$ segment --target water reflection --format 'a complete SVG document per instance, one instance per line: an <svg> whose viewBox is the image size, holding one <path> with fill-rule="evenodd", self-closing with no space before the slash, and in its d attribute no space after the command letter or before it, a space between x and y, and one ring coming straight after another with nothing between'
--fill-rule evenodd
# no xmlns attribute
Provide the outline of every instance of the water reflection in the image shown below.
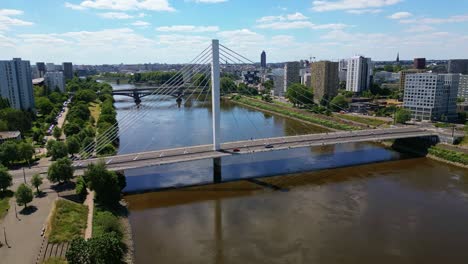
<svg viewBox="0 0 468 264"><path fill-rule="evenodd" d="M277 177L264 178L260 180L286 188L289 192L274 192L247 181L211 186L127 196L132 214L130 218L134 233L137 263L197 263L463 263L468 257L465 246L468 241L468 229L465 224L468 219L468 198L467 172L462 170L424 159L416 159L375 164L339 169Z"/></svg>

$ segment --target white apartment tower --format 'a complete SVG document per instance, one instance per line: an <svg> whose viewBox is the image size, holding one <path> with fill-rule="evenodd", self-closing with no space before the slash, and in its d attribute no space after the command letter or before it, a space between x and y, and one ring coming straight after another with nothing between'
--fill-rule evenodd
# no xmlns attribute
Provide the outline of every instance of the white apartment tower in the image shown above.
<svg viewBox="0 0 468 264"><path fill-rule="evenodd" d="M356 56L347 60L347 67L346 86L346 90L354 92L359 93L370 88L371 79L372 71L372 63L371 58L366 58L362 56Z"/></svg>
<svg viewBox="0 0 468 264"><path fill-rule="evenodd" d="M19 58L15 58L10 61L0 61L0 96L9 100L10 105L12 108L26 110L34 110L35 106L34 101L34 95L33 91L31 69L29 61L23 61Z"/></svg>
<svg viewBox="0 0 468 264"><path fill-rule="evenodd" d="M460 78L460 74L446 74L424 73L419 73L417 74L406 75L404 95L404 107L412 112L412 118L416 120L440 120L445 121L453 119L457 117L456 110L456 102Z"/></svg>

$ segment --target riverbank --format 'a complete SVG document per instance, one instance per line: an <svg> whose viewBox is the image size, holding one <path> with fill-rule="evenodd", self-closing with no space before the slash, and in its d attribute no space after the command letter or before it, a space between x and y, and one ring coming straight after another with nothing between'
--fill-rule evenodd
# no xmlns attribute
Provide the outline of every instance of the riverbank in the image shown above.
<svg viewBox="0 0 468 264"><path fill-rule="evenodd" d="M353 125L347 124L342 120L335 118L311 113L300 109L296 109L288 106L271 103L266 102L244 96L237 95L229 98L230 101L241 104L247 107L253 108L262 111L266 111L275 114L281 115L289 118L293 118L299 121L305 122L328 129L335 131L342 130L358 130L364 127L358 127Z"/></svg>

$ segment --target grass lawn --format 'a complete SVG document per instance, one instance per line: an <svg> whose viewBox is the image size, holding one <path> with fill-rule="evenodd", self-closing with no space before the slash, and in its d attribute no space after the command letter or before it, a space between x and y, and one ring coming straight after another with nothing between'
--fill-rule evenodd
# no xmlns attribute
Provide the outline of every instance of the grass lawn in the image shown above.
<svg viewBox="0 0 468 264"><path fill-rule="evenodd" d="M13 192L8 190L9 191L1 192L0 193L0 220L5 216L10 206L9 205L9 201L12 196L13 196Z"/></svg>
<svg viewBox="0 0 468 264"><path fill-rule="evenodd" d="M54 243L68 242L77 237L81 237L83 234L87 224L87 220L88 210L87 206L73 202L65 200L59 200L56 202L56 206L53 213L50 225L49 242Z"/></svg>
<svg viewBox="0 0 468 264"><path fill-rule="evenodd" d="M352 121L359 123L366 124L364 125L379 126L388 123L388 122L379 119L363 117L354 115L339 114L339 116L337 113L336 117Z"/></svg>
<svg viewBox="0 0 468 264"><path fill-rule="evenodd" d="M47 260L42 263L44 264L65 264L69 263L65 260L60 258L51 258L47 259Z"/></svg>
<svg viewBox="0 0 468 264"><path fill-rule="evenodd" d="M101 110L101 108L100 103L93 102L92 104L91 102L89 109L92 117L94 118L95 122L97 122L99 118Z"/></svg>

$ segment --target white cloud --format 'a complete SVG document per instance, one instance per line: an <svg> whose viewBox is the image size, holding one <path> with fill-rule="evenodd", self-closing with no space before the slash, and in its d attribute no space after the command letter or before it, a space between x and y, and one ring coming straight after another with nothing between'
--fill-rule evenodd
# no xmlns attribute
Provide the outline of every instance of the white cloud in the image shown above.
<svg viewBox="0 0 468 264"><path fill-rule="evenodd" d="M281 21L289 21L306 20L309 18L307 17L301 13L298 12L290 14L277 16L266 16L261 18L256 21L260 23L266 22Z"/></svg>
<svg viewBox="0 0 468 264"><path fill-rule="evenodd" d="M147 27L151 25L149 22L142 21L138 20L138 21L133 22L131 25L139 27Z"/></svg>
<svg viewBox="0 0 468 264"><path fill-rule="evenodd" d="M405 32L413 32L411 33L418 32L426 32L435 30L435 28L427 25L413 25L406 29L405 28Z"/></svg>
<svg viewBox="0 0 468 264"><path fill-rule="evenodd" d="M11 38L4 36L0 34L0 47L15 47L15 41Z"/></svg>
<svg viewBox="0 0 468 264"><path fill-rule="evenodd" d="M122 12L108 12L104 13L100 13L97 15L103 18L110 19L129 19L133 18L133 16Z"/></svg>
<svg viewBox="0 0 468 264"><path fill-rule="evenodd" d="M340 0L336 1L322 0L314 0L312 10L320 12L338 10L361 9L371 8L375 8L387 6L394 5L403 1L404 0Z"/></svg>
<svg viewBox="0 0 468 264"><path fill-rule="evenodd" d="M175 9L169 4L168 0L86 0L78 4L74 4L67 2L65 4L66 7L76 10L83 10L89 8L95 9L116 10L122 11L137 10L165 11L175 11Z"/></svg>
<svg viewBox="0 0 468 264"><path fill-rule="evenodd" d="M347 25L341 24L328 24L318 25L311 23L313 22L308 21L308 17L302 14L297 12L297 13L285 15L275 16L268 16L262 17L257 20L256 28L282 30L293 29L342 29L348 26Z"/></svg>
<svg viewBox="0 0 468 264"><path fill-rule="evenodd" d="M393 14L389 16L388 17L388 18L398 20L407 18L413 16L412 13L406 12L398 12Z"/></svg>
<svg viewBox="0 0 468 264"><path fill-rule="evenodd" d="M188 32L186 33L193 32L199 33L202 32L214 32L219 31L219 27L215 26L203 26L183 25L175 25L171 26L163 26L156 28L157 31L164 32Z"/></svg>
<svg viewBox="0 0 468 264"><path fill-rule="evenodd" d="M0 31L8 30L12 27L19 26L30 26L34 24L31 22L15 18L12 16L18 16L23 14L23 11L19 10L9 9L0 9Z"/></svg>
<svg viewBox="0 0 468 264"><path fill-rule="evenodd" d="M414 19L410 19L400 20L400 23L407 24L413 23L424 24L435 24L456 23L460 23L467 22L468 20L468 15L456 15L446 18L428 18Z"/></svg>
<svg viewBox="0 0 468 264"><path fill-rule="evenodd" d="M85 7L80 5L74 4L67 2L65 2L64 6L71 9L76 10L83 10L87 8Z"/></svg>
<svg viewBox="0 0 468 264"><path fill-rule="evenodd" d="M377 14L382 12L384 10L380 9L351 9L353 10L348 10L346 11L347 13L360 15L363 14Z"/></svg>

